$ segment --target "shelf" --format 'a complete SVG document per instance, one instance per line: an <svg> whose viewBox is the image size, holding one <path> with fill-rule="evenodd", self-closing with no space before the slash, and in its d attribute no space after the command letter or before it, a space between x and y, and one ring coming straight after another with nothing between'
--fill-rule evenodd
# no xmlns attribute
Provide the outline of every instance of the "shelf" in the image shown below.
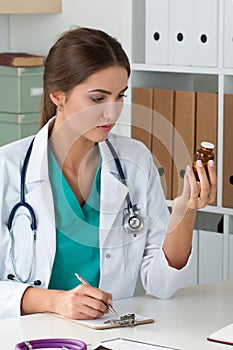
<svg viewBox="0 0 233 350"><path fill-rule="evenodd" d="M209 213L217 214L228 215L233 215L233 210L232 208L228 208L216 206L214 206L209 205L202 209L198 209L198 211ZM167 206L170 207L172 206L172 200L166 200Z"/></svg>
<svg viewBox="0 0 233 350"><path fill-rule="evenodd" d="M142 63L134 63L131 65L133 71L156 72L173 73L182 73L193 74L214 75L232 75L233 77L233 69L229 68L216 68L204 67L182 66L177 66L161 65L157 65Z"/></svg>
<svg viewBox="0 0 233 350"><path fill-rule="evenodd" d="M36 13L40 14L45 13L61 13L62 11L62 5L61 0L41 0L37 1L27 0L0 0L0 14L31 14Z"/></svg>
<svg viewBox="0 0 233 350"><path fill-rule="evenodd" d="M212 74L216 75L220 73L218 68L205 68L201 67L181 66L177 66L161 65L157 65L142 63L133 63L132 65L132 69L136 71L140 71L161 72L184 73L193 74Z"/></svg>

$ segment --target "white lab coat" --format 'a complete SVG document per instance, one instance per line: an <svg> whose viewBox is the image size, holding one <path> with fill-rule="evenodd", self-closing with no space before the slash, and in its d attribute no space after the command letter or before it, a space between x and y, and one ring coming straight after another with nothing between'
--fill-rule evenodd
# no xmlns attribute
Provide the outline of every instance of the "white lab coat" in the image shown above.
<svg viewBox="0 0 233 350"><path fill-rule="evenodd" d="M109 138L116 150L127 178L127 187L121 182L112 156L105 142L99 144L102 160L101 184L100 223L99 237L100 245L100 279L99 288L112 293L114 299L133 296L139 271L146 292L160 298L169 298L181 285L187 267L177 270L169 266L163 252L162 247L169 218L169 213L167 208L158 173L155 167L150 153L142 143L128 138L111 135ZM9 273L14 274L10 257L10 249L11 245L9 231L7 225L9 214L13 206L19 201L20 191L20 173L25 156L32 137L26 138L0 148L0 200L2 204L0 210L0 317L11 317L20 315L20 304L23 293L30 283L39 279L42 283L40 287L47 288L49 283L56 249L56 238L53 199L48 173L48 164L47 151L49 122L36 135L27 170L25 183L26 201L34 208L37 220L37 237L36 250L32 275L29 284L11 281L7 277ZM17 213L14 223L15 235L15 259L18 273L24 278L27 276L32 252L32 243L31 236L26 235L30 230L28 216L24 209L20 209ZM140 212L144 219L144 230L135 237L124 230L122 225L123 219L123 211L126 207L126 195L129 190L133 204L137 204L141 207Z"/></svg>

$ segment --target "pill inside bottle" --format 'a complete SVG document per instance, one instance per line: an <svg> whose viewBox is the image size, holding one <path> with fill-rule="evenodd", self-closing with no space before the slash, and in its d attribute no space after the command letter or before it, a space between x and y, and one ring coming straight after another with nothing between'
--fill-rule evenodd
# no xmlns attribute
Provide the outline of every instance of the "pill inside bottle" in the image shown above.
<svg viewBox="0 0 233 350"><path fill-rule="evenodd" d="M202 142L201 142L200 146L195 152L194 157L193 168L195 176L197 181L200 181L198 176L197 167L197 163L196 165L197 160L201 160L206 171L207 177L209 178L207 165L209 160L214 160L215 154L214 150L215 146L214 144L209 142L204 141Z"/></svg>

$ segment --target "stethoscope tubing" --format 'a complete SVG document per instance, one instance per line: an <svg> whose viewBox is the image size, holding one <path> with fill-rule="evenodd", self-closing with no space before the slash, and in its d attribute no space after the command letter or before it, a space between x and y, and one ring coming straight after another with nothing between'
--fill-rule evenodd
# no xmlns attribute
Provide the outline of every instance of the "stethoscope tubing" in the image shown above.
<svg viewBox="0 0 233 350"><path fill-rule="evenodd" d="M16 350L28 350L35 349L52 348L56 347L58 348L70 350L85 350L87 349L87 345L82 341L74 339L58 338L50 338L46 339L41 339L26 341L16 344L15 349Z"/></svg>
<svg viewBox="0 0 233 350"><path fill-rule="evenodd" d="M15 215L17 210L21 207L23 207L27 208L30 214L31 220L31 225L32 231L36 231L37 225L37 223L35 213L33 209L29 204L25 202L25 181L27 168L31 153L35 137L33 139L29 146L26 154L21 172L20 187L20 200L13 208L9 216L8 223L8 227L9 231L11 230L13 221Z"/></svg>
<svg viewBox="0 0 233 350"><path fill-rule="evenodd" d="M120 176L121 181L126 187L127 185L126 180L121 164L117 154L114 148L108 139L105 140L105 141L109 148L113 157L118 171ZM127 203L127 207L129 210L133 208L131 200L129 193L127 193L126 198Z"/></svg>

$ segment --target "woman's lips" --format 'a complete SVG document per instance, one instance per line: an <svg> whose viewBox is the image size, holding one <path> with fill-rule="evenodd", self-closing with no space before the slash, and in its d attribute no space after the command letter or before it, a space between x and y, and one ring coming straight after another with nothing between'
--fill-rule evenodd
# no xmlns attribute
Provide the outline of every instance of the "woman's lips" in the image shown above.
<svg viewBox="0 0 233 350"><path fill-rule="evenodd" d="M98 126L98 129L103 132L108 132L112 129L113 125L111 124L106 125Z"/></svg>

